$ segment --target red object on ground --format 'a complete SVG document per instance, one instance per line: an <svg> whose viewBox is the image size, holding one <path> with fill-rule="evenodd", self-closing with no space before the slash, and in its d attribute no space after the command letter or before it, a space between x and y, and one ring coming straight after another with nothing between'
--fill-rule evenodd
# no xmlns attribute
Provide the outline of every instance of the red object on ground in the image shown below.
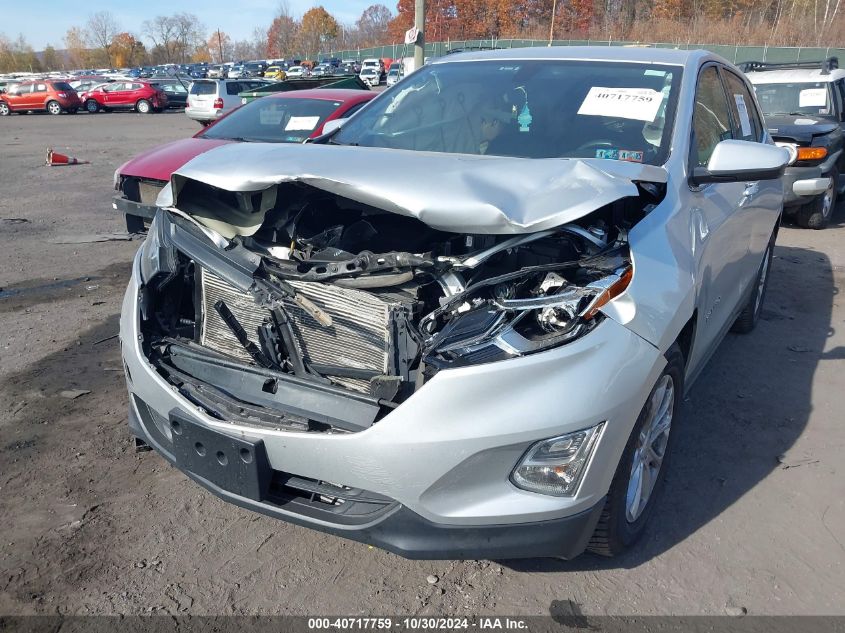
<svg viewBox="0 0 845 633"><path fill-rule="evenodd" d="M50 149L47 152L46 165L49 166L69 165L84 164L89 164L89 161L79 160L74 157L67 156Z"/></svg>

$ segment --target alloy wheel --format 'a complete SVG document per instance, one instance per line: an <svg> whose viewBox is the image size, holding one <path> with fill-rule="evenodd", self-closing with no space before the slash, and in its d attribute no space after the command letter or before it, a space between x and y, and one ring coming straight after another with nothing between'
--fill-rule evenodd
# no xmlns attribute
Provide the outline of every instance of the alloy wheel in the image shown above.
<svg viewBox="0 0 845 633"><path fill-rule="evenodd" d="M633 523L642 515L654 490L666 453L674 409L674 382L671 376L667 374L662 376L651 395L648 411L648 418L640 432L633 457L626 496L626 518L629 523Z"/></svg>

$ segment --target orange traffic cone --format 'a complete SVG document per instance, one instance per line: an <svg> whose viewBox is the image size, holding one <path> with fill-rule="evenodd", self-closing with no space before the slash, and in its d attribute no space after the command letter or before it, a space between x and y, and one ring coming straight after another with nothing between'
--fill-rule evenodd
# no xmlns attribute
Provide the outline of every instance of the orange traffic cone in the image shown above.
<svg viewBox="0 0 845 633"><path fill-rule="evenodd" d="M47 153L46 164L48 166L70 165L83 164L89 164L88 161L83 161L76 158L67 156L54 151L53 149L48 149Z"/></svg>

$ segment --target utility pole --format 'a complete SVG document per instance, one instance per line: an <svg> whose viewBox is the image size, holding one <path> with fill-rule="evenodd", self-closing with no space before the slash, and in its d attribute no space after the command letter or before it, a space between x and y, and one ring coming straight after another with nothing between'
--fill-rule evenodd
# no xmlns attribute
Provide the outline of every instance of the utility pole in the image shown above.
<svg viewBox="0 0 845 633"><path fill-rule="evenodd" d="M220 57L220 63L222 64L224 61L224 54L222 44L221 32L220 31L218 27L217 32L218 45Z"/></svg>
<svg viewBox="0 0 845 633"><path fill-rule="evenodd" d="M552 46L554 31L554 26L557 0L553 0L553 4L551 16L551 20L549 36L549 40L548 47Z"/></svg>
<svg viewBox="0 0 845 633"><path fill-rule="evenodd" d="M424 31L425 25L425 0L415 0L415 20L414 25L419 34L415 43L414 52L414 70L418 69L422 67L424 63L425 37Z"/></svg>

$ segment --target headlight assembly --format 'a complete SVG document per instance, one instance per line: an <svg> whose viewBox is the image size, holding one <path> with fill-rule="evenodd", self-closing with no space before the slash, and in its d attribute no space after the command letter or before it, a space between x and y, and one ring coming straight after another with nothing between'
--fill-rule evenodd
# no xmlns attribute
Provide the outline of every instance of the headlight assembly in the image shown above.
<svg viewBox="0 0 845 633"><path fill-rule="evenodd" d="M155 280L158 284L171 278L177 270L177 256L176 251L169 243L167 236L168 221L162 216L162 212L158 210L150 226L145 240L141 248L140 271L143 283L148 285ZM162 279L154 279L158 276L163 276Z"/></svg>
<svg viewBox="0 0 845 633"><path fill-rule="evenodd" d="M545 350L573 340L589 332L596 324L600 308L627 288L632 277L632 269L628 265L611 274L599 277L583 285L571 283L555 272L530 272L523 276L463 293L464 302L452 307L451 314L444 308L425 317L421 323L422 333L431 335L425 345L427 362L440 367L495 361ZM439 331L435 331L442 321Z"/></svg>

